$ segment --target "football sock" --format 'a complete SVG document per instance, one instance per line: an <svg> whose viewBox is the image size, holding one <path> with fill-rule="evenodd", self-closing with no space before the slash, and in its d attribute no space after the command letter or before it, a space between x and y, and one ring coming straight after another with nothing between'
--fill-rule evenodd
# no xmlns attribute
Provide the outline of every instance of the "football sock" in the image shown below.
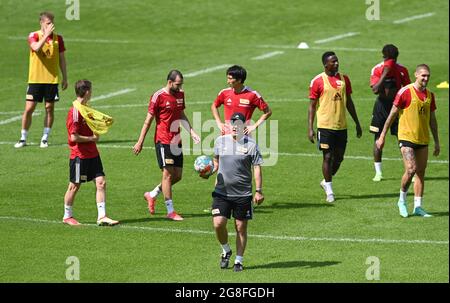
<svg viewBox="0 0 450 303"><path fill-rule="evenodd" d="M333 194L332 186L332 182L324 182L326 193L327 195L332 194Z"/></svg>
<svg viewBox="0 0 450 303"><path fill-rule="evenodd" d="M105 217L106 215L105 202L99 202L98 204L97 202L98 215L98 219Z"/></svg>
<svg viewBox="0 0 450 303"><path fill-rule="evenodd" d="M404 191L400 190L400 195L399 200L403 202L407 202L406 201L407 192L402 192Z"/></svg>
<svg viewBox="0 0 450 303"><path fill-rule="evenodd" d="M374 166L375 168L376 174L381 175L382 173L382 162L374 162Z"/></svg>
<svg viewBox="0 0 450 303"><path fill-rule="evenodd" d="M44 127L43 135L41 141L48 140L48 137L50 133L51 129L52 128Z"/></svg>
<svg viewBox="0 0 450 303"><path fill-rule="evenodd" d="M173 201L170 199L169 199L165 201L165 204L167 209L167 213L169 214L173 212L174 212Z"/></svg>
<svg viewBox="0 0 450 303"><path fill-rule="evenodd" d="M71 206L64 204L64 215L63 219L66 219L72 217L72 206Z"/></svg>
<svg viewBox="0 0 450 303"><path fill-rule="evenodd" d="M241 256L237 255L235 259L235 264L239 263L242 264L243 264L243 256Z"/></svg>
<svg viewBox="0 0 450 303"><path fill-rule="evenodd" d="M24 140L26 141L28 133L28 131L24 129L22 129L21 132L21 139L19 140Z"/></svg>
<svg viewBox="0 0 450 303"><path fill-rule="evenodd" d="M231 251L231 249L228 243L224 244L221 245L221 246L224 254L229 253L227 252Z"/></svg>
<svg viewBox="0 0 450 303"><path fill-rule="evenodd" d="M161 185L156 186L150 193L150 195L152 198L156 198L162 191Z"/></svg>
<svg viewBox="0 0 450 303"><path fill-rule="evenodd" d="M419 197L415 196L414 199L414 208L421 207L422 201L422 197Z"/></svg>

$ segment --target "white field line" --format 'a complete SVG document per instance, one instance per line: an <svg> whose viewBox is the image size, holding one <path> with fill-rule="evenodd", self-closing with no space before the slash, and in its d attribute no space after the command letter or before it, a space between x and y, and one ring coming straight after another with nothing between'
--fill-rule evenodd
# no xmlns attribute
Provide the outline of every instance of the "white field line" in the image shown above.
<svg viewBox="0 0 450 303"><path fill-rule="evenodd" d="M358 32L350 32L343 34L334 36L327 38L314 41L314 43L319 44L320 44L332 41L338 40L349 37L355 36L361 34Z"/></svg>
<svg viewBox="0 0 450 303"><path fill-rule="evenodd" d="M434 13L436 12L432 12L428 13L419 15L416 15L402 19L396 20L392 22L395 24L399 24L407 22L414 20L430 17L436 14Z"/></svg>
<svg viewBox="0 0 450 303"><path fill-rule="evenodd" d="M263 234L249 234L249 238L254 238L291 241L313 241L336 242L370 243L393 244L420 244L443 245L448 245L449 241L428 240L416 239L418 240L396 239L370 238L366 239L345 237L341 238L321 237L290 236ZM136 230L140 230L152 232L186 233L191 234L214 235L215 233L211 231L171 228L164 228L130 225L120 225L113 228ZM21 217L0 216L0 220L6 220L38 223L51 224L62 224L61 221L32 218ZM98 227L94 224L82 224L82 226L93 227ZM229 233L229 236L234 236L234 233Z"/></svg>
<svg viewBox="0 0 450 303"><path fill-rule="evenodd" d="M275 56L279 55L284 54L284 51L274 51L272 52L271 52L258 56L251 58L251 60L261 60L269 58Z"/></svg>
<svg viewBox="0 0 450 303"><path fill-rule="evenodd" d="M10 123L20 120L22 120L22 115L18 116L17 116L4 120L2 120L0 121L0 125L4 125ZM37 116L41 114L41 112L35 112L31 115L33 116Z"/></svg>
<svg viewBox="0 0 450 303"><path fill-rule="evenodd" d="M215 66L192 72L184 74L185 79L186 78L193 77L207 73L213 72L219 70L224 69L231 66L233 64L223 64L221 65Z"/></svg>
<svg viewBox="0 0 450 303"><path fill-rule="evenodd" d="M106 99L120 95L126 94L132 92L136 90L136 89L127 88L122 90L121 90L103 95L98 96L91 99L90 102L94 102L100 100Z"/></svg>
<svg viewBox="0 0 450 303"><path fill-rule="evenodd" d="M381 50L374 48L359 48L339 47L316 47L314 46L307 49L301 49L304 50L331 50L329 49L335 50L344 51L365 52L378 52ZM259 45L256 47L261 48L269 48L288 49L297 49L297 46L291 45Z"/></svg>
<svg viewBox="0 0 450 303"><path fill-rule="evenodd" d="M65 38L64 36L64 41L71 42L86 42L93 43L114 44L120 44L139 43L143 43L141 42L137 42L126 40L120 40L100 39L94 39L74 38ZM21 40L26 41L28 37L16 36L8 36L7 39L10 40Z"/></svg>
<svg viewBox="0 0 450 303"><path fill-rule="evenodd" d="M262 150L261 152L263 156L268 155L274 155L290 157L302 157L323 158L322 154L318 153L299 153L277 152L273 152ZM132 149L133 145L114 145L97 143L98 148L121 149ZM360 160L364 160L373 161L373 157L365 156L359 156L345 155L344 159ZM447 164L450 162L447 160L437 160L429 159L428 162L430 164ZM383 157L383 160L390 161L402 161L402 158L397 158ZM0 145L13 145L17 142L0 141ZM52 147L67 147L67 143L62 143L60 144L51 144ZM212 153L213 149L203 148L201 153ZM31 142L27 142L27 146L36 146L40 143ZM190 153L190 149L183 148L183 152L186 154ZM149 149L153 150L156 149L152 146L147 146L142 149Z"/></svg>

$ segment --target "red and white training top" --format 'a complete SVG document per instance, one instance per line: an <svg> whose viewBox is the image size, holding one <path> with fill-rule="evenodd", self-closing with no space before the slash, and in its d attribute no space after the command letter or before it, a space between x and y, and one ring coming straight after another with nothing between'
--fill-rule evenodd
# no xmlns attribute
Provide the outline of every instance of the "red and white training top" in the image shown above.
<svg viewBox="0 0 450 303"><path fill-rule="evenodd" d="M155 117L156 125L154 139L155 143L159 142L163 144L181 144L181 139L179 135L180 131L180 121L182 113L185 107L184 91L179 91L173 95L162 88L156 92L151 96L148 108L148 112Z"/></svg>
<svg viewBox="0 0 450 303"><path fill-rule="evenodd" d="M241 92L237 93L231 88L224 89L220 91L213 104L216 108L224 104L224 117L225 121L229 121L232 115L237 112L242 113L245 117L246 121L250 120L255 109L257 108L262 111L266 109L268 105L264 100L262 96L256 91L246 86L245 85Z"/></svg>
<svg viewBox="0 0 450 303"><path fill-rule="evenodd" d="M394 59L387 59L373 67L371 71L370 82L370 86L375 85L379 80L382 74L385 67L391 68L390 72L387 74L386 78L395 78L395 84L398 90L403 87L411 83L409 76L409 73L406 67L398 63L396 63Z"/></svg>
<svg viewBox="0 0 450 303"><path fill-rule="evenodd" d="M97 157L99 153L95 142L86 142L80 143L72 142L70 139L71 134L78 134L84 136L92 136L93 134L92 130L88 126L85 120L75 107L71 107L68 112L66 123L67 130L68 134L68 144L71 151L70 155L70 159L74 159L78 157L81 159L89 159Z"/></svg>

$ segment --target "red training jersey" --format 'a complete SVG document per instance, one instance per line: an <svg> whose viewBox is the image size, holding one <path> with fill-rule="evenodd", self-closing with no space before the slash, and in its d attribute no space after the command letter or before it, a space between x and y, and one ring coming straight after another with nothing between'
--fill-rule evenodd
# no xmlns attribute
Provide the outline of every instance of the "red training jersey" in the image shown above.
<svg viewBox="0 0 450 303"><path fill-rule="evenodd" d="M73 107L72 106L69 110L66 121L66 125L68 134L68 144L71 151L70 155L70 159L73 159L77 157L81 159L88 159L98 157L99 153L95 142L85 142L81 143L73 142L70 139L71 134L78 134L84 136L92 136L93 134L92 130L88 126L85 120L79 112L78 110Z"/></svg>
<svg viewBox="0 0 450 303"><path fill-rule="evenodd" d="M385 67L389 67L391 69L385 78L392 78L395 80L395 84L398 91L402 87L410 84L409 72L408 72L407 68L400 64L395 62L395 60L391 59L387 59L373 67L371 71L370 82L370 86L375 85L379 80L382 74Z"/></svg>
<svg viewBox="0 0 450 303"><path fill-rule="evenodd" d="M185 107L184 91L179 91L173 95L162 88L156 92L151 96L148 108L148 112L155 117L156 123L154 141L155 143L159 142L163 144L181 144L181 139L179 135L180 131L180 123L181 115Z"/></svg>
<svg viewBox="0 0 450 303"><path fill-rule="evenodd" d="M324 85L323 80L321 74L320 74L315 77L314 77L310 83L309 98L309 99L313 99L315 100L320 98L320 97L323 93L324 89ZM338 87L337 81L342 81L341 75L338 72L336 75L332 76L327 76L330 84L333 87L337 89ZM347 75L343 75L346 87L346 92L347 96L351 94L352 93L352 89L350 80Z"/></svg>
<svg viewBox="0 0 450 303"><path fill-rule="evenodd" d="M396 96L393 104L397 107L401 109L406 109L404 108L410 107L409 106L411 102L411 93L409 89L409 86L405 86L407 87L404 87L398 92ZM427 90L423 91L423 92L418 90L413 86L414 89L418 97L421 101L425 100L427 96ZM436 106L434 93L431 93L431 96L430 111L433 112L436 110Z"/></svg>
<svg viewBox="0 0 450 303"><path fill-rule="evenodd" d="M257 108L262 111L266 109L268 105L264 100L260 94L256 91L246 86L245 85L241 92L237 93L231 88L221 90L213 103L215 107L220 107L223 103L224 107L224 117L225 121L229 121L232 115L237 112L242 113L245 117L246 121L250 120L255 109Z"/></svg>

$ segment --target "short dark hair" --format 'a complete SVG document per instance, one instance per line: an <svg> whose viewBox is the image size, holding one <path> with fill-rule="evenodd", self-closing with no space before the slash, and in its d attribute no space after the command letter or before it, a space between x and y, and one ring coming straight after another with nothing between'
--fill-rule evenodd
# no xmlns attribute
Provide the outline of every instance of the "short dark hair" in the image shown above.
<svg viewBox="0 0 450 303"><path fill-rule="evenodd" d="M331 51L329 51L325 52L322 56L322 61L323 65L326 65L328 57L336 55L335 52Z"/></svg>
<svg viewBox="0 0 450 303"><path fill-rule="evenodd" d="M41 12L40 15L39 21L40 21L44 18L47 18L51 20L52 22L54 19L54 14L48 11L43 11L45 12Z"/></svg>
<svg viewBox="0 0 450 303"><path fill-rule="evenodd" d="M427 64L421 64L417 65L415 72L416 70L416 72L421 69L426 69L429 73L430 71L431 73L430 68Z"/></svg>
<svg viewBox="0 0 450 303"><path fill-rule="evenodd" d="M92 88L92 83L88 80L82 79L84 80L78 80L75 84L75 92L77 97L83 98L86 94L86 92L91 90Z"/></svg>
<svg viewBox="0 0 450 303"><path fill-rule="evenodd" d="M382 50L383 57L387 59L394 59L396 60L399 54L398 48L394 45L392 44L388 44L384 46Z"/></svg>
<svg viewBox="0 0 450 303"><path fill-rule="evenodd" d="M232 76L233 79L240 80L242 84L243 83L245 82L247 74L246 69L241 66L237 65L233 65L227 69L226 73L227 77L228 75Z"/></svg>
<svg viewBox="0 0 450 303"><path fill-rule="evenodd" d="M182 73L178 70L171 70L168 75L167 78L167 80L175 81L178 75L182 80L183 78L183 77Z"/></svg>

